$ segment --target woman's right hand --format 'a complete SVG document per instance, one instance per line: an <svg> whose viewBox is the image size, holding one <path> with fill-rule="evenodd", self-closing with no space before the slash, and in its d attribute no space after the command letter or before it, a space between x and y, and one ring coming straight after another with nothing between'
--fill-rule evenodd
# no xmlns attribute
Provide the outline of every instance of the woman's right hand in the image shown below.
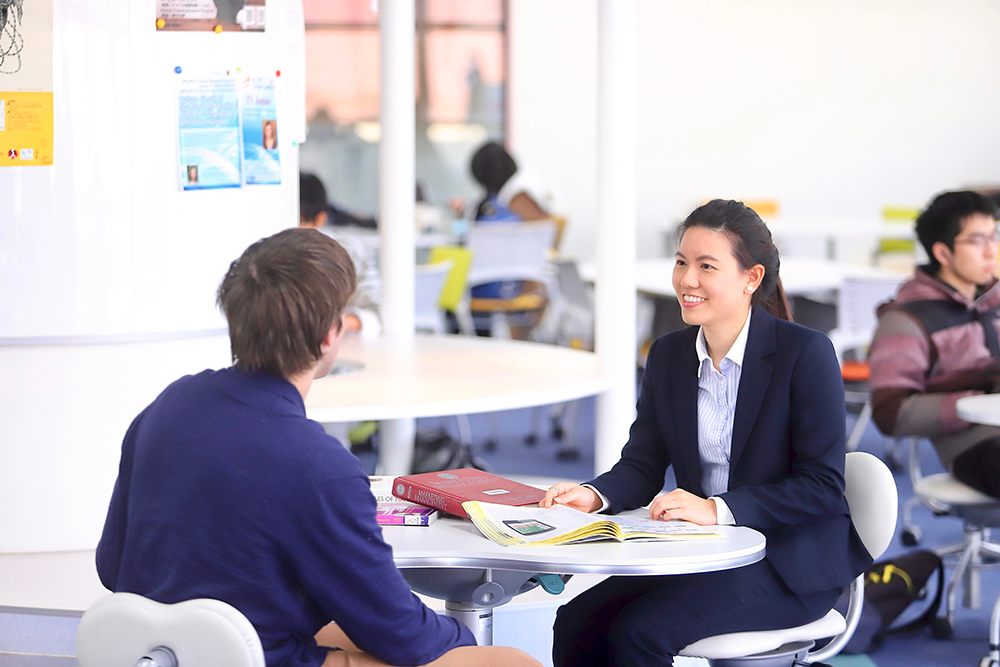
<svg viewBox="0 0 1000 667"><path fill-rule="evenodd" d="M600 509L603 503L595 491L588 487L572 483L556 483L548 489L545 496L539 503L540 508L548 508L554 504L563 505L582 511L590 513Z"/></svg>

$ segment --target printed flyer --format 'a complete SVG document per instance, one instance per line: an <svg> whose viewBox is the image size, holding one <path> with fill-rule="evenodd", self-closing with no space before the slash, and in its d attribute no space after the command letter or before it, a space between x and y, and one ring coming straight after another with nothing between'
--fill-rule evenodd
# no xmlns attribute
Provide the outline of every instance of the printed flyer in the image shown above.
<svg viewBox="0 0 1000 667"><path fill-rule="evenodd" d="M265 31L265 0L157 0L157 13L156 26L158 30L171 31L212 31L216 32L233 31Z"/></svg>
<svg viewBox="0 0 1000 667"><path fill-rule="evenodd" d="M257 77L243 77L240 82L242 121L243 155L245 167L245 181L247 185L266 184L281 184L275 85L275 78L267 75Z"/></svg>
<svg viewBox="0 0 1000 667"><path fill-rule="evenodd" d="M54 120L53 103L53 15L52 0L0 0L0 167L51 166L54 160L53 133Z"/></svg>
<svg viewBox="0 0 1000 667"><path fill-rule="evenodd" d="M185 78L180 81L178 99L178 128L181 184L184 190L242 187L242 167L240 151L239 116L239 102L235 78L223 75Z"/></svg>

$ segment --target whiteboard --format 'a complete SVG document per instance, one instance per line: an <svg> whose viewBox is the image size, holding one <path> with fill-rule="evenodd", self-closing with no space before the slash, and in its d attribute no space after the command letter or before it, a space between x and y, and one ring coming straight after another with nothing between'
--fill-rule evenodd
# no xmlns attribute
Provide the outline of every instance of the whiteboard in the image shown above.
<svg viewBox="0 0 1000 667"><path fill-rule="evenodd" d="M1 167L0 181L0 343L32 337L101 338L217 329L225 325L214 304L215 291L229 264L254 240L298 224L298 149L293 140L300 132L279 130L282 183L220 190L182 192L178 175L176 67L187 73L241 70L249 74L277 74L278 128L302 127L304 64L300 47L303 37L301 10L276 9L286 3L268 3L267 28L264 33L157 32L154 0L84 3L54 0L54 44L55 164L50 167Z"/></svg>

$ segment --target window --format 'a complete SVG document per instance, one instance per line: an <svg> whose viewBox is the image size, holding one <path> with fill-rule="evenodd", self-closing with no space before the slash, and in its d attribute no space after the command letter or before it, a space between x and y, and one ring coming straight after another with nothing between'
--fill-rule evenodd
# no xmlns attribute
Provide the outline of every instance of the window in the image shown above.
<svg viewBox="0 0 1000 667"><path fill-rule="evenodd" d="M507 0L416 0L416 184L429 204L446 208L451 197L476 198L480 191L467 172L472 152L486 139L504 139L507 54ZM306 104L308 136L300 151L301 170L314 172L325 182L332 203L353 212L374 216L378 205L377 178L379 83L379 47L378 16L371 0L305 0L306 40Z"/></svg>

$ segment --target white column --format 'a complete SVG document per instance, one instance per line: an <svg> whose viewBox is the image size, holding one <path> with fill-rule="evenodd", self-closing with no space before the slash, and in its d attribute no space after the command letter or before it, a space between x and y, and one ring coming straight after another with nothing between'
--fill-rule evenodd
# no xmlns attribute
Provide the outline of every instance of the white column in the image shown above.
<svg viewBox="0 0 1000 667"><path fill-rule="evenodd" d="M380 268L382 280L381 312L384 335L399 339L401 348L412 342L414 326L415 224L415 123L414 48L415 14L413 0L381 0L379 8L381 70L380 107L381 137L379 149L379 202ZM380 473L390 475L407 474L410 470L415 427L414 419L384 420L380 426Z"/></svg>
<svg viewBox="0 0 1000 667"><path fill-rule="evenodd" d="M379 149L379 207L380 267L382 278L382 296L381 311L384 333L389 336L412 336L414 325L415 166L414 51L415 16L413 0L381 0L380 7L381 98L380 105L381 139Z"/></svg>
<svg viewBox="0 0 1000 667"><path fill-rule="evenodd" d="M635 289L636 203L635 180L636 148L636 0L598 0L598 145L597 162L598 222L595 347L604 375L610 379L610 389L597 398L595 442L595 473L605 472L617 461L634 417L636 352L636 296Z"/></svg>

